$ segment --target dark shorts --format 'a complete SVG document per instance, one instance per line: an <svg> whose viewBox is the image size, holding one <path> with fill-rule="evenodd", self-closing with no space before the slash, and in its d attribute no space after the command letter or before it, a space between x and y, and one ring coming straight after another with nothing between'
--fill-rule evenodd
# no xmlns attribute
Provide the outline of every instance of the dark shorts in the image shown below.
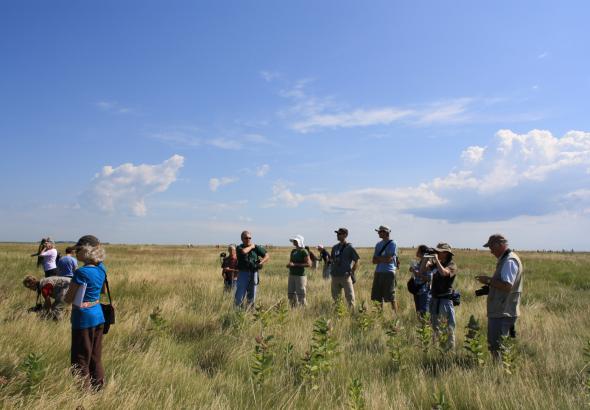
<svg viewBox="0 0 590 410"><path fill-rule="evenodd" d="M393 302L395 299L395 276L393 272L375 272L372 286L371 295L371 300L375 301L384 302Z"/></svg>
<svg viewBox="0 0 590 410"><path fill-rule="evenodd" d="M56 268L55 268L45 271L45 275L46 279L48 277L55 276L59 276L59 270Z"/></svg>

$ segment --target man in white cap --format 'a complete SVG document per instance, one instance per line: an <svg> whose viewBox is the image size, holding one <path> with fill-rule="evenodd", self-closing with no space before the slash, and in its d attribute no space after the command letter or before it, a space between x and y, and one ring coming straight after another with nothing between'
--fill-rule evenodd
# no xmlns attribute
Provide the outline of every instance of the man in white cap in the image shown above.
<svg viewBox="0 0 590 410"><path fill-rule="evenodd" d="M488 345L493 357L500 358L500 348L502 337L509 335L511 327L513 328L520 313L520 300L523 287L523 265L518 255L509 248L507 239L502 234L495 234L490 236L488 240L483 246L489 248L491 253L498 259L494 276L477 276L476 279L490 288L487 297L488 335Z"/></svg>
<svg viewBox="0 0 590 410"><path fill-rule="evenodd" d="M311 262L309 254L304 245L304 239L301 235L297 235L289 239L295 247L291 252L290 256L290 260L286 267L289 268L288 291L288 297L291 307L304 306L306 305L306 283L305 268L311 266Z"/></svg>
<svg viewBox="0 0 590 410"><path fill-rule="evenodd" d="M390 303L394 313L397 313L397 303L395 299L395 280L397 249L397 245L394 240L390 239L391 230L388 226L382 225L375 229L381 240L376 244L372 261L376 265L371 292L371 300L379 302L383 306L384 301Z"/></svg>

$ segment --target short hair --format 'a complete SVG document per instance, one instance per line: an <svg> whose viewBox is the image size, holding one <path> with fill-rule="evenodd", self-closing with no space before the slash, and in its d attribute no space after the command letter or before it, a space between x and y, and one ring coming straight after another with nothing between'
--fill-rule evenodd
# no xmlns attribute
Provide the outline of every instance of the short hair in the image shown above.
<svg viewBox="0 0 590 410"><path fill-rule="evenodd" d="M95 246L87 245L83 245L76 248L78 253L76 253L77 259L87 264L97 265L101 262L103 262L106 256L106 253L104 249L101 245Z"/></svg>
<svg viewBox="0 0 590 410"><path fill-rule="evenodd" d="M70 246L65 249L66 254L74 253L76 249L76 247L74 246Z"/></svg>
<svg viewBox="0 0 590 410"><path fill-rule="evenodd" d="M426 245L422 244L423 245L419 245L417 249L417 253L421 253L422 254L426 253L429 249L430 248Z"/></svg>
<svg viewBox="0 0 590 410"><path fill-rule="evenodd" d="M23 285L28 288L32 288L36 286L39 282L39 280L35 277L31 275L27 275L23 280Z"/></svg>

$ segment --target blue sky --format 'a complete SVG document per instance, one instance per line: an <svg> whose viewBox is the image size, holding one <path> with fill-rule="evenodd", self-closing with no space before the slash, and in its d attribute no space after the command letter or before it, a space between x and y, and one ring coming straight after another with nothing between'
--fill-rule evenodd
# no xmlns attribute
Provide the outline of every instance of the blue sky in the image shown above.
<svg viewBox="0 0 590 410"><path fill-rule="evenodd" d="M170 2L140 1L8 1L0 3L0 134L3 156L0 166L0 240L37 240L46 234L65 241L92 232L105 241L143 243L225 243L238 241L240 230L251 229L257 242L288 245L288 236L301 233L310 244L335 242L333 229L348 226L352 243L369 246L376 241L375 226L389 224L397 241L405 246L446 241L457 247L479 247L492 232L504 232L515 248L590 249L585 234L590 228L590 40L587 29L588 2L469 2L236 1Z"/></svg>

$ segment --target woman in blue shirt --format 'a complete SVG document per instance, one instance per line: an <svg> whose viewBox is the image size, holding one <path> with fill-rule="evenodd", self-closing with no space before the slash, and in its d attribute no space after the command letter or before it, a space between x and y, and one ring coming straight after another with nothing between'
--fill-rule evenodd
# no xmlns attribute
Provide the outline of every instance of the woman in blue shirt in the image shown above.
<svg viewBox="0 0 590 410"><path fill-rule="evenodd" d="M71 356L72 369L75 374L81 376L86 384L95 389L100 389L104 382L104 369L102 363L102 344L104 317L99 301L106 277L106 269L103 263L105 252L97 237L90 235L85 235L79 239L76 245L76 258L85 265L75 271L65 298L66 303L73 303L71 319L72 329Z"/></svg>

